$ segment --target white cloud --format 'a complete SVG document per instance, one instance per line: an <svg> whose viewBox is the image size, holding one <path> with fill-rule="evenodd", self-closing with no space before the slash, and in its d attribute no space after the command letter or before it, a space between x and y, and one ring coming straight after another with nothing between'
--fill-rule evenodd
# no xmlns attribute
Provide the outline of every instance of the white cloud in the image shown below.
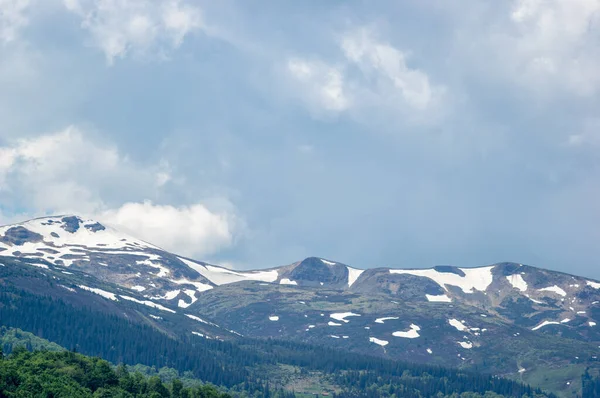
<svg viewBox="0 0 600 398"><path fill-rule="evenodd" d="M91 211L103 205L94 193L94 183L104 184L108 182L100 180L113 176L117 177L121 169L126 175L133 171L126 158L120 156L115 147L104 147L87 140L79 130L70 127L62 131L33 138L19 140L5 147L0 147L1 160L0 165L0 193L10 193L12 199L22 201L22 207L30 207L41 210L52 209L59 211L75 206L81 211Z"/></svg>
<svg viewBox="0 0 600 398"><path fill-rule="evenodd" d="M424 72L416 68L412 68L407 65L407 54L387 43L375 39L373 33L364 28L344 36L341 42L341 47L348 61L358 66L366 78L375 82L378 90L386 90L390 85L399 92L404 100L409 106L418 110L423 110L429 107L436 101L441 93L441 89L431 85L428 75Z"/></svg>
<svg viewBox="0 0 600 398"><path fill-rule="evenodd" d="M99 215L100 219L108 223L127 230L137 237L160 246L176 253L191 256L203 256L215 253L219 249L233 244L233 229L236 221L233 216L225 212L212 212L202 204L178 207L167 205L156 205L148 201L142 203L126 203L117 209L105 211Z"/></svg>
<svg viewBox="0 0 600 398"><path fill-rule="evenodd" d="M156 185L159 187L161 187L171 180L171 175L167 172L161 171L156 174Z"/></svg>
<svg viewBox="0 0 600 398"><path fill-rule="evenodd" d="M503 63L507 64L517 80L526 85L546 92L550 89L559 88L581 96L595 95L600 88L600 54L597 49L600 38L600 0L515 0L508 12L508 24L489 24L495 27L487 43Z"/></svg>
<svg viewBox="0 0 600 398"><path fill-rule="evenodd" d="M190 32L194 30L202 27L202 18L200 10L198 8L188 5L183 5L178 1L171 1L165 4L162 17L162 22L166 31L170 34L174 45L177 46L181 45L185 36Z"/></svg>
<svg viewBox="0 0 600 398"><path fill-rule="evenodd" d="M123 58L129 54L134 53L142 54L152 50L159 52L179 47L187 35L203 26L201 10L197 7L178 0L155 1L151 0L64 0L65 8L82 18L82 28L90 32L93 44L103 51L109 64L113 63L116 58Z"/></svg>
<svg viewBox="0 0 600 398"><path fill-rule="evenodd" d="M313 104L328 111L337 112L345 110L349 107L351 102L345 92L344 81L344 77L340 69L319 61L311 61L298 58L288 59L287 68L292 77L301 85L298 88L305 96L308 103Z"/></svg>
<svg viewBox="0 0 600 398"><path fill-rule="evenodd" d="M26 11L30 4L30 0L0 0L0 42L8 43L16 39L19 30L28 24L28 19L25 14Z"/></svg>
<svg viewBox="0 0 600 398"><path fill-rule="evenodd" d="M577 147L592 148L595 152L595 150L600 144L600 118L591 118L583 121L582 126L579 131L575 133L568 136L567 141L567 145L573 147Z"/></svg>
<svg viewBox="0 0 600 398"><path fill-rule="evenodd" d="M140 237L167 249L190 255L205 255L214 253L217 249L231 245L236 227L242 225L235 215L235 209L227 202L215 211L200 202L187 206L158 205L146 200L156 196L172 178L168 163L164 161L148 165L137 164L121 153L116 147L100 143L91 139L75 127L70 127L65 130L28 139L22 139L0 147L0 201L3 205L4 214L0 213L0 221L16 221L7 214L18 213L21 218L53 213L58 214L73 213L106 220L112 224L123 226L135 236ZM211 208L216 208L217 203L213 201Z"/></svg>
<svg viewBox="0 0 600 398"><path fill-rule="evenodd" d="M339 46L343 56L333 64L320 59L297 57L289 58L286 65L288 74L296 84L294 91L298 93L313 112L337 113L354 111L353 116L360 118L359 114L368 114L368 118L372 118L374 112L388 112L388 115L404 114L406 120L435 120L446 90L443 86L433 84L427 73L420 69L408 65L408 54L388 43L378 40L369 29L364 28L345 34L340 41Z"/></svg>

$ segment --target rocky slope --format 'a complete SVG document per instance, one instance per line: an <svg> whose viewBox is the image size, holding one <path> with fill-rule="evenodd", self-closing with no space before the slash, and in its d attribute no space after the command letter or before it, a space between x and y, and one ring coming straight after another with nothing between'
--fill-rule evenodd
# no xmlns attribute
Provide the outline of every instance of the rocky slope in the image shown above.
<svg viewBox="0 0 600 398"><path fill-rule="evenodd" d="M568 394L572 385L587 366L596 367L600 341L600 282L585 278L514 263L503 263L474 268L440 266L429 269L378 268L362 270L328 259L310 258L277 268L253 271L236 271L175 255L96 222L75 216L43 217L0 229L0 281L74 301L99 300L98 307L174 334L194 333L208 338L235 339L240 336L291 339L406 360L481 369L523 380L535 384L554 383L553 389ZM53 288L38 284L35 275L57 281ZM544 375L553 373L552 380L544 380ZM22 274L18 269L30 270Z"/></svg>

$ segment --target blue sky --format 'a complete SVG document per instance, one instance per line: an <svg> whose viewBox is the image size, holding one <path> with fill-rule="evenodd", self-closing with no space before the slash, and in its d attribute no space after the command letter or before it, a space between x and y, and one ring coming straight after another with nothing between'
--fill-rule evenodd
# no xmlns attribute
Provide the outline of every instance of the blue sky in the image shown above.
<svg viewBox="0 0 600 398"><path fill-rule="evenodd" d="M597 262L600 255L600 98L600 4L595 0L561 0L463 1L460 6L444 1L294 1L107 0L0 0L0 222L7 223L45 214L74 213L97 218L178 253L243 269L282 265L314 254L357 266L427 267L438 264L473 266L502 261L514 261L600 278Z"/></svg>

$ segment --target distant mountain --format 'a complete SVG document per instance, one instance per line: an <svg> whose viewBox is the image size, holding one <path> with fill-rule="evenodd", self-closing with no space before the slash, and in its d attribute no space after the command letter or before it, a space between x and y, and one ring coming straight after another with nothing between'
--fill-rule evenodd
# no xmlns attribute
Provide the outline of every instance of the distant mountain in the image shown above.
<svg viewBox="0 0 600 398"><path fill-rule="evenodd" d="M592 371L599 368L600 325L600 281L515 263L502 263L473 268L442 266L426 269L377 268L362 270L329 259L311 258L276 268L252 271L236 271L177 255L93 221L69 215L42 218L0 228L0 278L0 282L29 292L58 298L75 306L81 305L146 325L173 336L194 334L211 339L235 341L242 338L270 338L296 341L393 359L487 371L551 389L565 396L578 392L581 377L587 368Z"/></svg>

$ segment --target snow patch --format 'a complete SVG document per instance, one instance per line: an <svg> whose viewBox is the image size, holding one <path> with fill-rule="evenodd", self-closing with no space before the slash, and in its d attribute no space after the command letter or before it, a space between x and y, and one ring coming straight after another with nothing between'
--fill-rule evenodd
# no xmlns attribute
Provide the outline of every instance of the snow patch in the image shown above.
<svg viewBox="0 0 600 398"><path fill-rule="evenodd" d="M279 321L279 316L269 316L269 320L272 321Z"/></svg>
<svg viewBox="0 0 600 398"><path fill-rule="evenodd" d="M287 278L283 278L280 280L280 284L283 285L297 285L297 282L289 279Z"/></svg>
<svg viewBox="0 0 600 398"><path fill-rule="evenodd" d="M371 342L379 345L383 347L389 344L389 342L384 340L379 339L374 337L370 337L369 340Z"/></svg>
<svg viewBox="0 0 600 398"><path fill-rule="evenodd" d="M596 322L590 321L589 320L588 325L591 327L596 326Z"/></svg>
<svg viewBox="0 0 600 398"><path fill-rule="evenodd" d="M586 281L586 283L587 285L592 287L596 289L600 289L600 283L592 281L588 281L590 280Z"/></svg>
<svg viewBox="0 0 600 398"><path fill-rule="evenodd" d="M398 317L385 317L381 318L377 318L375 321L375 323L379 323L382 324L387 320L397 320L400 318Z"/></svg>
<svg viewBox="0 0 600 398"><path fill-rule="evenodd" d="M532 298L527 294L525 294L526 297L533 302L537 304L546 304L543 302Z"/></svg>
<svg viewBox="0 0 600 398"><path fill-rule="evenodd" d="M333 322L334 321L329 321L328 324L330 326L342 326L342 324Z"/></svg>
<svg viewBox="0 0 600 398"><path fill-rule="evenodd" d="M184 278L177 280L170 279L170 281L176 284L183 285L188 284L194 286L198 292L203 292L208 290L213 289L213 286L200 282L192 281L188 279Z"/></svg>
<svg viewBox="0 0 600 398"><path fill-rule="evenodd" d="M188 289L184 289L183 292L185 294L191 299L191 303L187 304L184 300L180 299L178 302L178 307L182 308L186 308L197 301L197 299L195 295L195 290Z"/></svg>
<svg viewBox="0 0 600 398"><path fill-rule="evenodd" d="M560 323L555 321L543 321L542 323L532 328L531 330L534 331L541 329L543 327L550 325L560 325Z"/></svg>
<svg viewBox="0 0 600 398"><path fill-rule="evenodd" d="M275 282L278 278L278 270L262 271L256 271L238 272L215 266L209 265L203 265L193 261L178 256L178 259L216 285L220 285L233 283L247 280L251 280L265 282Z"/></svg>
<svg viewBox="0 0 600 398"><path fill-rule="evenodd" d="M440 272L435 269L405 270L391 269L389 273L396 274L407 274L430 278L447 291L446 285L459 287L465 293L474 293L475 290L481 291L485 291L492 282L493 278L492 271L495 266L486 266L488 267L470 268L459 268L466 276L462 276L454 273L446 272Z"/></svg>
<svg viewBox="0 0 600 398"><path fill-rule="evenodd" d="M175 298L175 297L179 295L181 290L172 290L174 291L170 291L166 292L163 298L167 300L171 300Z"/></svg>
<svg viewBox="0 0 600 398"><path fill-rule="evenodd" d="M108 292L98 288L92 288L82 285L77 286L81 289L94 293L108 299L115 301L119 301L115 294L110 292Z"/></svg>
<svg viewBox="0 0 600 398"><path fill-rule="evenodd" d="M327 265L334 265L337 263L329 261L324 259L320 259L320 261Z"/></svg>
<svg viewBox="0 0 600 398"><path fill-rule="evenodd" d="M433 302L450 302L452 301L451 298L444 294L442 295L432 295L426 294L426 297L428 301Z"/></svg>
<svg viewBox="0 0 600 398"><path fill-rule="evenodd" d="M528 286L526 282L524 280L521 274L515 274L511 275L505 276L510 284L515 288L523 292L527 291Z"/></svg>
<svg viewBox="0 0 600 398"><path fill-rule="evenodd" d="M561 296L565 297L567 294L563 289L556 285L554 285L552 286L540 289L538 290L541 291L547 291L555 293Z"/></svg>
<svg viewBox="0 0 600 398"><path fill-rule="evenodd" d="M457 329L459 331L467 331L468 329L465 325L456 319L449 319L448 321L450 325Z"/></svg>
<svg viewBox="0 0 600 398"><path fill-rule="evenodd" d="M330 314L330 317L334 319L340 321L344 321L342 322L347 323L350 321L344 318L348 317L359 316L361 316L362 315L350 312L345 312L343 313L336 313Z"/></svg>
<svg viewBox="0 0 600 398"><path fill-rule="evenodd" d="M426 351L430 354L431 354L434 352L429 348L428 347Z"/></svg>
<svg viewBox="0 0 600 398"><path fill-rule="evenodd" d="M420 331L420 327L418 325L412 324L411 323L409 331L397 331L392 333L392 335L396 337L409 338L411 339L420 337L418 331Z"/></svg>
<svg viewBox="0 0 600 398"><path fill-rule="evenodd" d="M145 300L139 300L132 297L121 295L120 296L120 297L126 300L134 302L153 308L163 311L172 312L170 313L175 313L175 311L158 304L151 301Z"/></svg>
<svg viewBox="0 0 600 398"><path fill-rule="evenodd" d="M348 271L348 287L351 287L356 281L364 271L365 270L356 269L349 267L347 267Z"/></svg>
<svg viewBox="0 0 600 398"><path fill-rule="evenodd" d="M164 277L170 274L170 270L163 266L157 263L150 259L145 259L147 260L140 260L136 261L136 264L141 265L146 265L150 267L158 269L158 271L155 275L160 278Z"/></svg>
<svg viewBox="0 0 600 398"><path fill-rule="evenodd" d="M211 322L209 322L197 316L189 314L184 314L189 318L205 324L217 327L219 327L219 326Z"/></svg>
<svg viewBox="0 0 600 398"><path fill-rule="evenodd" d="M458 344L460 344L462 348L469 349L471 349L473 346L474 345L470 342L458 342Z"/></svg>
<svg viewBox="0 0 600 398"><path fill-rule="evenodd" d="M141 292L147 289L143 286L137 285L130 288L135 291Z"/></svg>

